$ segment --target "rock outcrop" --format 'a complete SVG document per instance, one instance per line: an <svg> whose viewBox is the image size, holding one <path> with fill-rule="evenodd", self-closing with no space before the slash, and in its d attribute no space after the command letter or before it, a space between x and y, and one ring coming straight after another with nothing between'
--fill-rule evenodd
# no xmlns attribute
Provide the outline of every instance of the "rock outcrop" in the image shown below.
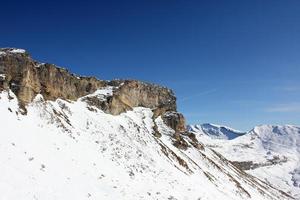
<svg viewBox="0 0 300 200"><path fill-rule="evenodd" d="M110 110L111 114L119 114L133 107L146 107L152 109L156 117L161 115L169 111L176 111L176 98L173 93L172 90L152 84L145 83L140 81L132 80L124 80L120 85L114 92L114 94L112 97L110 105Z"/></svg>
<svg viewBox="0 0 300 200"><path fill-rule="evenodd" d="M98 88L105 86L107 82L98 80L92 77L78 77L70 73L65 69L56 67L55 65L39 63L35 61L24 51L8 48L6 49L0 49L0 74L4 77L0 84L0 88L5 89L10 89L15 93L19 100L21 106L25 106L32 101L37 94L42 94L46 100L54 100L58 98L73 100L93 92Z"/></svg>
<svg viewBox="0 0 300 200"><path fill-rule="evenodd" d="M162 118L165 124L167 125L178 132L185 132L186 130L185 120L184 116L180 113L176 112L172 112L168 111L169 112L165 112L162 116Z"/></svg>
<svg viewBox="0 0 300 200"><path fill-rule="evenodd" d="M99 80L93 77L83 77L74 75L67 70L56 66L52 64L40 63L32 59L30 55L24 50L9 48L2 48L0 51L0 90L10 90L14 92L18 98L21 107L26 110L26 105L30 103L34 99L37 94L42 94L45 100L55 100L59 98L67 100L76 100L79 98L90 94L101 88L111 86L114 88L113 95L105 99L105 101L88 96L85 100L90 103L108 113L115 115L130 110L134 107L146 107L152 109L154 114L154 118L162 115L165 120L166 124L178 132L185 131L185 126L184 117L177 113L176 102L176 98L170 89L156 85L134 80L119 80L107 81Z"/></svg>

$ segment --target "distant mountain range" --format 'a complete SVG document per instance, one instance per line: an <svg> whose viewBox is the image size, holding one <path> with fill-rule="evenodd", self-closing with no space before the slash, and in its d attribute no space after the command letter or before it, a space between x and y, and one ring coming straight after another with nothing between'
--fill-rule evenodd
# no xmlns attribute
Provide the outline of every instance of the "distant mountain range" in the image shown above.
<svg viewBox="0 0 300 200"><path fill-rule="evenodd" d="M231 140L236 138L242 135L246 134L246 132L242 132L225 126L217 125L209 123L204 123L206 124L196 125L188 125L188 127L187 127L189 131L196 132L199 134L204 134L212 138L217 139L226 139Z"/></svg>
<svg viewBox="0 0 300 200"><path fill-rule="evenodd" d="M217 125L207 124L202 125L188 126L190 131L194 133L198 136L198 140L205 144L205 146L212 148L219 152L237 166L251 174L280 188L298 199L300 198L300 127L291 125L279 126L265 125L257 126L245 134L230 128Z"/></svg>

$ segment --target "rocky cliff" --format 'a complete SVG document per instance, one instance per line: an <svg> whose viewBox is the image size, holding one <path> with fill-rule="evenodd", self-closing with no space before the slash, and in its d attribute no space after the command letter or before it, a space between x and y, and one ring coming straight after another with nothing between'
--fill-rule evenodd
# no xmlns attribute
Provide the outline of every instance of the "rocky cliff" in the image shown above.
<svg viewBox="0 0 300 200"><path fill-rule="evenodd" d="M73 100L76 100L78 97L86 95L93 92L98 88L105 86L106 82L95 79L97 78L87 77L77 77L69 72L65 69L54 66L56 65L40 63L32 59L29 54L25 51L9 48L4 49L0 49L0 74L2 74L2 79L0 83L0 88L5 89L11 89L17 96L21 105L25 106L32 101L37 94L42 94L46 100L54 100L58 98Z"/></svg>
<svg viewBox="0 0 300 200"><path fill-rule="evenodd" d="M123 112L130 110L134 107L144 107L151 108L154 114L154 118L161 116L176 132L181 132L185 130L185 124L183 116L174 114L177 113L176 102L176 98L170 89L156 85L134 80L119 80L107 81L99 80L93 77L83 77L74 75L67 70L56 66L52 64L38 62L32 59L28 52L24 50L11 48L2 48L0 51L0 90L10 90L14 92L18 98L20 106L25 110L27 105L34 99L37 94L41 94L45 100L55 100L59 98L67 100L75 100L79 98L93 93L98 89L109 86L113 87L113 94L104 100L100 100L96 97L86 97L85 100L89 103L97 106L107 113L117 115ZM169 115L171 111L173 114Z"/></svg>

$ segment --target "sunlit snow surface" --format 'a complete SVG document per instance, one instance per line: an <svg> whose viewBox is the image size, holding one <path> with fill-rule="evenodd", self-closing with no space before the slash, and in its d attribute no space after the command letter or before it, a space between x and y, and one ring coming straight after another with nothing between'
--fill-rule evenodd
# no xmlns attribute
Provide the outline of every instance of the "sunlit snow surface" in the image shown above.
<svg viewBox="0 0 300 200"><path fill-rule="evenodd" d="M5 55L6 53L7 51L7 53L20 54L26 53L27 52L23 49L17 49L13 48L8 51L7 49L6 52L0 50L0 55Z"/></svg>
<svg viewBox="0 0 300 200"><path fill-rule="evenodd" d="M248 133L233 140L217 140L204 134L198 129L193 129L199 140L203 141L206 146L216 150L231 161L251 161L257 164L267 166L260 166L254 169L247 170L247 172L266 181L271 183L284 191L289 193L297 199L300 199L300 127L290 125L280 126L261 125L256 127ZM275 157L277 164L270 164L270 161L274 160Z"/></svg>
<svg viewBox="0 0 300 200"><path fill-rule="evenodd" d="M190 125L188 126L188 130L192 132L197 132L198 136L199 134L203 135L207 135L212 138L215 139L231 140L236 138L240 136L245 134L245 132L243 132L227 127L209 123L204 123L206 124L196 125Z"/></svg>
<svg viewBox="0 0 300 200"><path fill-rule="evenodd" d="M77 200L89 199L114 200L167 199L171 200L238 199L283 199L278 191L272 189L267 186L261 187L257 183L264 184L250 176L243 174L221 158L213 151L207 148L201 151L191 147L186 151L180 150L172 145L171 137L175 132L168 128L159 117L156 121L159 130L162 134L161 138L153 137L153 129L152 110L145 108L137 108L117 116L106 114L97 108L87 109L87 104L80 100L73 102L58 100L54 102L44 102L42 96L38 95L33 103L27 107L27 115L20 115L17 100L13 93L2 92L0 96L0 119L1 123L0 138L0 199L17 200L64 200L68 199ZM107 88L93 94L101 97L111 94L112 90ZM178 159L182 159L187 165L186 167L179 163Z"/></svg>

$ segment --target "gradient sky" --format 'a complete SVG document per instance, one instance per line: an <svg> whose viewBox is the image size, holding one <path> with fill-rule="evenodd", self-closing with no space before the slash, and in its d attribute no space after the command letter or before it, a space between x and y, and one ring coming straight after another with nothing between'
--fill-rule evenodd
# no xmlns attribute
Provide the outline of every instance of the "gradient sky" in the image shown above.
<svg viewBox="0 0 300 200"><path fill-rule="evenodd" d="M65 67L80 75L93 75L101 79L126 78L137 79L160 84L173 88L178 98L178 109L185 114L188 123L201 123L208 122L227 125L237 129L248 130L259 124L300 124L300 0L206 0L142 0L80 1L17 1L1 1L1 16L0 47L15 47L27 49L35 59Z"/></svg>

